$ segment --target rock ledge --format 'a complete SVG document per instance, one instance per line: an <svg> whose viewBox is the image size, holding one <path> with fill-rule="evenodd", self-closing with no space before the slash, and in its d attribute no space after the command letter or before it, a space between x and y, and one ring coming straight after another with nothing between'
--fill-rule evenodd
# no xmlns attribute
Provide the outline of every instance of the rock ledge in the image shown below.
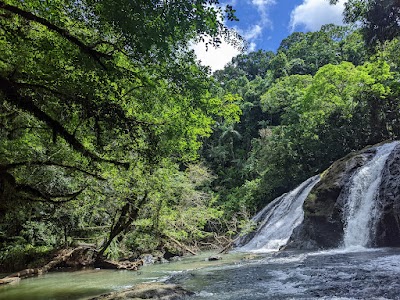
<svg viewBox="0 0 400 300"><path fill-rule="evenodd" d="M160 283L142 283L144 284L139 284L129 289L119 292L114 292L105 294L89 299L90 300L112 300L133 299L137 300L146 299L169 300L176 300L183 299L194 294L193 292L188 291L177 285Z"/></svg>

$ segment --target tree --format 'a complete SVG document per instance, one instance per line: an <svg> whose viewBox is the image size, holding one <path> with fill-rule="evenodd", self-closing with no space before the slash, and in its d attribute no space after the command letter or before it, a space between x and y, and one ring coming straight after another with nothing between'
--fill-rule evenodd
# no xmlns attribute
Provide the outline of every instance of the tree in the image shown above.
<svg viewBox="0 0 400 300"><path fill-rule="evenodd" d="M40 202L51 207L59 207L71 201L80 201L91 196L104 201L112 190L120 225L127 217L130 221L148 199L149 191L139 186L146 176L150 176L164 159L182 162L193 160L201 143L199 137L209 136L215 117L234 118L236 113L231 104L211 96L207 89L213 84L205 68L198 66L193 52L187 47L192 39L207 39L210 44L218 45L222 37L233 43L240 42L237 36L223 25L222 12L229 19L234 18L232 7L228 6L224 13L216 1L113 1L80 1L58 0L49 2L34 0L26 1L0 1L0 126L0 196L2 203L0 210L5 213L19 204L34 207ZM121 232L118 224L114 232Z"/></svg>
<svg viewBox="0 0 400 300"><path fill-rule="evenodd" d="M247 53L249 54L240 54L232 59L223 70L219 70L213 73L214 76L219 82L224 83L228 82L229 80L241 78L239 77L244 76L249 80L254 80L258 76L263 78L267 75L267 71L270 69L270 65L271 61L275 56L273 52L269 51L258 50L258 51Z"/></svg>
<svg viewBox="0 0 400 300"><path fill-rule="evenodd" d="M268 113L270 120L269 125L275 126L283 124L288 124L297 122L298 114L297 112L291 113L291 109L295 107L297 102L304 94L308 86L312 81L312 75L292 75L290 76L284 77L278 80L270 87L266 93L261 96L261 106L264 112Z"/></svg>
<svg viewBox="0 0 400 300"><path fill-rule="evenodd" d="M345 3L344 19L346 23L360 23L365 41L368 46L372 47L378 44L381 44L386 41L389 41L400 35L400 3L396 0L370 0L366 1L356 0L351 0ZM331 4L336 4L338 0L330 0Z"/></svg>
<svg viewBox="0 0 400 300"><path fill-rule="evenodd" d="M309 32L305 33L299 32L295 32L282 41L277 54L271 63L274 69L275 75L275 79L287 75L293 75L297 74L302 75L313 75L317 72L319 68L327 64L337 64L344 59L357 64L363 63L366 58L365 52L360 49L363 45L362 40L357 38L353 28L344 26L338 26L331 24L321 26L321 30L314 32Z"/></svg>

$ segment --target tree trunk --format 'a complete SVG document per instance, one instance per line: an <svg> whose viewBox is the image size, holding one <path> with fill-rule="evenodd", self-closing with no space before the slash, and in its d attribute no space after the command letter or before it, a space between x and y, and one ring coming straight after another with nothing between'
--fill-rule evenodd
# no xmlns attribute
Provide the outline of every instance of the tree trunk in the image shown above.
<svg viewBox="0 0 400 300"><path fill-rule="evenodd" d="M136 206L127 200L128 202L122 207L120 216L117 221L112 227L108 238L103 244L98 254L98 260L104 255L104 253L111 244L113 240L135 221L137 219L140 209L147 200L148 195L147 191L142 199L138 202Z"/></svg>

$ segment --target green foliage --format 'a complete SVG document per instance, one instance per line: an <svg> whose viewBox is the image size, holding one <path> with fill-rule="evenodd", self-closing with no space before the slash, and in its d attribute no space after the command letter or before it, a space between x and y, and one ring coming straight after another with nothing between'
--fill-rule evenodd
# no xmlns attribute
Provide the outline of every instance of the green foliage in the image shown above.
<svg viewBox="0 0 400 300"><path fill-rule="evenodd" d="M353 0L346 2L344 14L344 18L347 23L361 23L362 30L364 38L368 46L374 46L380 43L381 44L388 40L390 41L399 36L400 32L400 6L397 0L369 0L367 1Z"/></svg>
<svg viewBox="0 0 400 300"><path fill-rule="evenodd" d="M224 71L218 73L216 78L223 78L221 85L223 90L237 93L243 96L243 114L240 122L231 128L221 125L206 143L209 149L204 156L218 177L214 184L214 188L220 195L219 202L225 206L225 212L238 212L243 204L250 212L260 208L281 194L287 192L305 179L326 169L332 162L350 152L389 139L396 139L400 135L399 126L399 79L398 38L387 41L372 55L363 42L363 32L357 29L327 25L317 32L303 33L294 33L282 42L276 54L271 58L266 78L249 81L245 74L229 79L229 74L235 74L231 66L226 69L225 77L220 76ZM237 132L250 147L243 148L239 139L225 139L228 128L230 132ZM257 94L248 93L250 86L254 86L262 82L262 92ZM253 113L256 107L263 113L252 115L247 113L250 107ZM249 124L256 130L247 135ZM257 119L257 126L249 122Z"/></svg>
<svg viewBox="0 0 400 300"><path fill-rule="evenodd" d="M312 80L312 76L308 75L290 75L279 80L271 86L265 94L261 96L260 102L262 109L270 115L271 125L278 125L282 123L286 124L296 121L297 115L290 114L290 108L293 108L299 105L296 101L302 97ZM282 120L283 114L288 120Z"/></svg>
<svg viewBox="0 0 400 300"><path fill-rule="evenodd" d="M321 31L303 33L301 32L295 32L282 41L277 54L271 62L274 72L275 78L297 74L302 75L309 74L313 75L317 72L319 68L327 64L337 64L344 60L347 60L355 64L359 64L365 61L367 57L365 49L363 49L363 42L360 35L350 27L336 26L331 24L322 26Z"/></svg>
<svg viewBox="0 0 400 300"><path fill-rule="evenodd" d="M207 68L201 67L189 45L194 40L207 39L210 46L220 44L222 38L239 47L243 43L239 36L224 26L224 18L235 20L234 11L230 5L223 9L217 1L171 1L163 3L156 1L70 1L0 0L0 214L1 246L11 242L14 236L23 236L26 244L53 246L58 247L72 242L74 238L90 238L97 242L104 239L103 251L112 258L118 255L114 238L133 229L134 221L150 218L155 230L153 236L162 231L164 213L173 215L164 207L168 205L180 206L180 202L173 202L172 187L162 185L172 176L186 177L175 165L196 161L202 139L210 135L216 121L234 123L239 119L240 110L237 96L227 93L219 97L208 92L215 84ZM190 226L201 228L214 212L207 199L193 207L210 209L211 213L200 216L189 204L185 206L191 213ZM95 232L99 228L111 228L109 233ZM195 193L184 196L190 199Z"/></svg>
<svg viewBox="0 0 400 300"><path fill-rule="evenodd" d="M52 251L53 249L52 247L44 246L34 246L30 244L26 244L24 240L17 240L13 242L15 243L3 245L0 251L0 268L1 272L10 272L19 269L39 267L43 265L46 261L46 259Z"/></svg>
<svg viewBox="0 0 400 300"><path fill-rule="evenodd" d="M154 235L144 232L139 231L141 230L137 230L127 234L125 238L125 246L129 249L136 251L140 253L150 253L154 252L154 250L158 248L160 241L160 240L154 237Z"/></svg>
<svg viewBox="0 0 400 300"><path fill-rule="evenodd" d="M120 256L122 251L152 251L178 244L195 245L224 230L229 237L253 229L250 214L308 177L324 170L333 161L349 152L386 139L395 139L400 135L398 5L392 1L347 1L345 14L348 22L360 21L361 29L326 24L318 32L294 33L282 41L277 53L259 51L240 55L211 78L207 68L199 66L189 44L194 40L206 40L210 46L221 44L221 38L240 46L242 39L225 27L223 18L236 20L232 6L220 7L218 0L182 1L77 1L2 0L0 5L0 253L2 262L13 258L27 264L29 255L43 256L49 249L89 238L101 247L100 253L112 258ZM363 39L372 44L379 47L366 49Z"/></svg>

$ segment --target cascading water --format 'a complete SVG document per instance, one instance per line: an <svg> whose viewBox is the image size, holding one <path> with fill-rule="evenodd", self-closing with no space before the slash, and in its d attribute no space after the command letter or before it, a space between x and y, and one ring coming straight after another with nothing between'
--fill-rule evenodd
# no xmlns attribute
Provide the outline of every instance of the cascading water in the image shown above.
<svg viewBox="0 0 400 300"><path fill-rule="evenodd" d="M248 243L241 247L236 249L238 251L264 252L277 251L281 247L285 245L290 237L293 231L304 219L303 204L310 191L320 179L319 174L307 180L292 191L276 199L267 206L252 219L256 222L262 221L255 235Z"/></svg>
<svg viewBox="0 0 400 300"><path fill-rule="evenodd" d="M389 155L399 142L391 142L378 147L375 156L367 163L356 172L350 182L348 195L346 195L346 203L344 209L344 236L343 243L345 248L357 247L358 246L364 247L369 246L371 237L376 226L376 222L379 217L379 211L376 199L382 177L382 171Z"/></svg>

